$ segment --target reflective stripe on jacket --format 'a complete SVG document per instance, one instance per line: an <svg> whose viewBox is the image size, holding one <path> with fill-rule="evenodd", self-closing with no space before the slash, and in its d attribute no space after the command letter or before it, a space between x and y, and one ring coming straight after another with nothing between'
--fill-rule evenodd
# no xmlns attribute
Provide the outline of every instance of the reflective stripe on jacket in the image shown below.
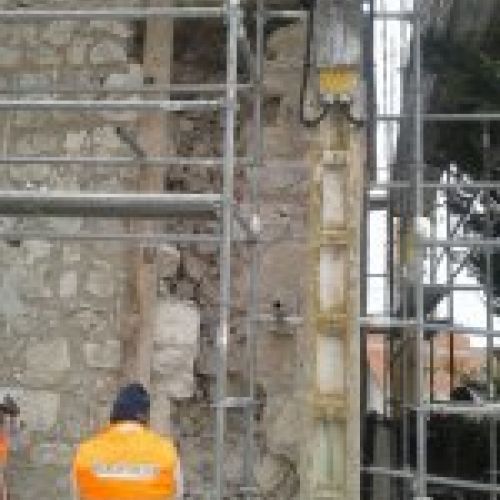
<svg viewBox="0 0 500 500"><path fill-rule="evenodd" d="M167 500L175 497L177 492L176 475L179 465L178 454L171 440L165 439L142 425L130 421L113 425L100 434L81 445L77 451L73 466L73 471L77 493L82 500Z"/></svg>

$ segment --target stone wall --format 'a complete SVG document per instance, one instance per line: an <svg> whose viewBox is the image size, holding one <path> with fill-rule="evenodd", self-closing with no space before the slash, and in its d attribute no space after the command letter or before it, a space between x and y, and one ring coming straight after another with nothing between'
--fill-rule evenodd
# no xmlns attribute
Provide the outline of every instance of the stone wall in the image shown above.
<svg viewBox="0 0 500 500"><path fill-rule="evenodd" d="M14 453L10 475L14 500L67 499L69 494L69 466L75 444L106 424L115 390L129 375L123 363L138 327L133 251L119 243L15 241L0 244L0 394L11 393L20 403L25 427L23 435L28 446ZM214 342L218 311L218 250L212 244L157 248L158 292L152 378L153 397L167 394L168 400L157 417L168 422L180 446L185 467L188 498L206 498L213 472L213 436ZM291 235L303 236L306 224L307 170L301 167L309 139L298 124L298 91L304 32L294 25L273 32L267 44L265 115L266 167L259 176L262 193L261 215L265 234L277 240L261 247L261 289L260 312L272 316L278 303L286 315L299 317L305 313L305 243L288 241ZM25 89L35 86L142 85L144 77L141 64L142 24L90 21L2 27L0 34L0 87ZM258 393L260 405L256 409L258 454L255 470L261 498L292 499L298 494L299 381L297 370L301 362L299 348L303 327L267 318L258 323ZM91 156L130 155L130 148L116 135L118 126L139 137L136 112L5 112L0 122L1 154ZM137 191L138 171L132 168L72 165L61 167L40 165L0 167L1 187L16 189L44 189L106 192ZM176 23L173 77L175 83L222 82L224 71L224 37L219 25L189 21ZM244 245L234 246L233 308L230 344L229 389L231 395L244 395L246 380L244 359L248 286L248 251ZM218 114L181 113L172 118L172 139L180 156L221 155L222 129ZM117 220L18 218L0 220L4 230L99 231L110 233L129 230L129 224ZM172 167L165 171L163 188L169 191L218 192L221 178L217 170L198 166L189 169ZM231 499L239 497L245 431L241 410L229 411L226 470ZM251 104L248 100L242 104L238 128L239 155L249 151L252 131L245 120L250 117ZM203 232L214 228L213 222L172 220L161 225L163 230ZM236 173L237 200L246 204L247 174L241 166ZM54 98L114 98L118 94L53 94ZM52 5L69 8L68 2L53 1Z"/></svg>
<svg viewBox="0 0 500 500"><path fill-rule="evenodd" d="M130 248L121 244L30 241L0 243L0 265L2 280L0 347L0 393L14 394L21 406L25 447L14 454L10 471L13 500L69 498L69 469L74 445L106 424L112 400L119 384L129 376L122 362L124 348L136 329L135 278ZM141 85L143 78L137 46L138 26L119 22L63 22L2 26L0 33L0 85L4 88L26 89L36 87L62 86ZM136 128L137 114L129 112L105 112L42 111L3 113L0 128L2 154L60 156L128 156L131 152L117 135L117 127ZM193 363L198 344L199 314L196 306L166 295L159 303L153 365L154 382L172 397L183 398L193 394ZM5 166L0 171L1 187L14 189L116 192L137 190L137 170L128 168L71 165L59 167L37 164L29 166ZM115 233L128 230L127 224L118 220L16 218L2 220L2 228L8 230ZM159 275L166 279L176 274L180 259L177 249L159 248ZM113 98L117 95L75 92L50 96L59 99Z"/></svg>
<svg viewBox="0 0 500 500"><path fill-rule="evenodd" d="M2 309L1 351L3 355L0 382L3 391L13 394L19 398L28 446L14 456L10 472L13 499L68 498L69 468L74 445L104 423L112 396L119 381L121 358L121 324L128 283L128 265L125 253L119 247L100 244L51 243L39 241L13 242L0 244L0 263L4 293L8 298ZM36 86L93 84L112 75L129 73L126 44L131 31L123 24L57 22L43 25L2 26L0 44L1 86L7 88L26 88ZM131 117L60 112L5 112L1 124L2 154L36 155L124 154L124 149L114 131L117 124ZM118 191L133 179L131 174L120 170L84 169L77 166L56 167L39 164L28 166L7 166L0 171L2 186L17 189L93 190ZM49 230L66 231L93 230L102 225L96 221L32 219L2 220L4 229ZM120 224L112 222L107 227L111 232Z"/></svg>

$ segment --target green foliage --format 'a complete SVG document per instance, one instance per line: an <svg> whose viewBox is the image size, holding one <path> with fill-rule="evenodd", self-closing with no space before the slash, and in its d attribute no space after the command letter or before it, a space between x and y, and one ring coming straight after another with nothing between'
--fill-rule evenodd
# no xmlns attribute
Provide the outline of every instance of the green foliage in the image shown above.
<svg viewBox="0 0 500 500"><path fill-rule="evenodd" d="M429 111L433 113L463 113L500 112L500 23L493 21L480 41L461 40L457 41L446 35L428 31L423 40L423 56L425 73L432 76L432 90L429 102ZM482 124L460 123L436 123L425 126L425 147L427 164L444 172L453 164L462 178L480 180L500 180L500 125L490 124L491 146L485 150L482 135ZM500 222L494 217L488 222L486 209L480 213L476 213L466 222L466 229L469 233L490 238L500 234ZM469 266L476 274L482 283L486 283L486 259L484 254L475 253L470 255ZM472 191L457 193L456 198L451 201L450 207L453 212L460 215L468 212ZM500 297L500 254L492 254L492 281L494 297ZM484 192L479 200L485 205L490 197L493 208L500 203L500 192Z"/></svg>
<svg viewBox="0 0 500 500"><path fill-rule="evenodd" d="M495 28L498 38L496 46L489 35L484 45L477 45L464 41L454 41L442 35L438 35L432 31L427 33L423 40L423 59L426 72L433 76L431 103L430 112L443 113L473 113L500 110L500 30ZM461 172L475 178L483 178L483 154L481 134L481 126L461 123L446 123L427 126L426 140L427 160L432 165L445 169L451 163L455 163Z"/></svg>

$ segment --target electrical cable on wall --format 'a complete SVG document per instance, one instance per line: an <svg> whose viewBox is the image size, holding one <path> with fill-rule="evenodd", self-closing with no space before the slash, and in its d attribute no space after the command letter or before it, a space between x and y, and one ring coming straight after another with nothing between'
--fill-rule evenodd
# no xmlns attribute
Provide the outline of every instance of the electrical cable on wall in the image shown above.
<svg viewBox="0 0 500 500"><path fill-rule="evenodd" d="M323 103L321 111L317 117L313 118L307 118L305 115L305 98L311 73L311 48L314 38L314 15L316 7L316 0L302 0L302 5L309 10L306 35L306 45L303 66L302 80L300 90L300 104L299 108L301 124L309 128L317 127L327 115L331 106Z"/></svg>
<svg viewBox="0 0 500 500"><path fill-rule="evenodd" d="M311 118L305 116L305 100L311 76L312 60L312 45L315 40L315 13L317 6L317 0L301 0L301 6L309 11L306 36L306 44L301 85L300 90L300 104L299 108L301 124L308 128L313 128L318 126L326 117L330 113L334 113L344 116L347 121L356 127L363 127L366 120L357 118L352 114L351 103L336 99L331 102L319 99L320 111L317 117Z"/></svg>

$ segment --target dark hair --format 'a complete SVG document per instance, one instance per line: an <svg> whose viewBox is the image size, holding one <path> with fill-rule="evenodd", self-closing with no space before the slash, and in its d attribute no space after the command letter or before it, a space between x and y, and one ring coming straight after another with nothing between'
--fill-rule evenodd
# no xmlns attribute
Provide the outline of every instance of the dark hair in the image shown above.
<svg viewBox="0 0 500 500"><path fill-rule="evenodd" d="M131 383L121 388L113 405L110 418L111 423L116 423L126 421L135 421L145 423L149 420L150 406L150 397L148 392L142 384L138 383Z"/></svg>

